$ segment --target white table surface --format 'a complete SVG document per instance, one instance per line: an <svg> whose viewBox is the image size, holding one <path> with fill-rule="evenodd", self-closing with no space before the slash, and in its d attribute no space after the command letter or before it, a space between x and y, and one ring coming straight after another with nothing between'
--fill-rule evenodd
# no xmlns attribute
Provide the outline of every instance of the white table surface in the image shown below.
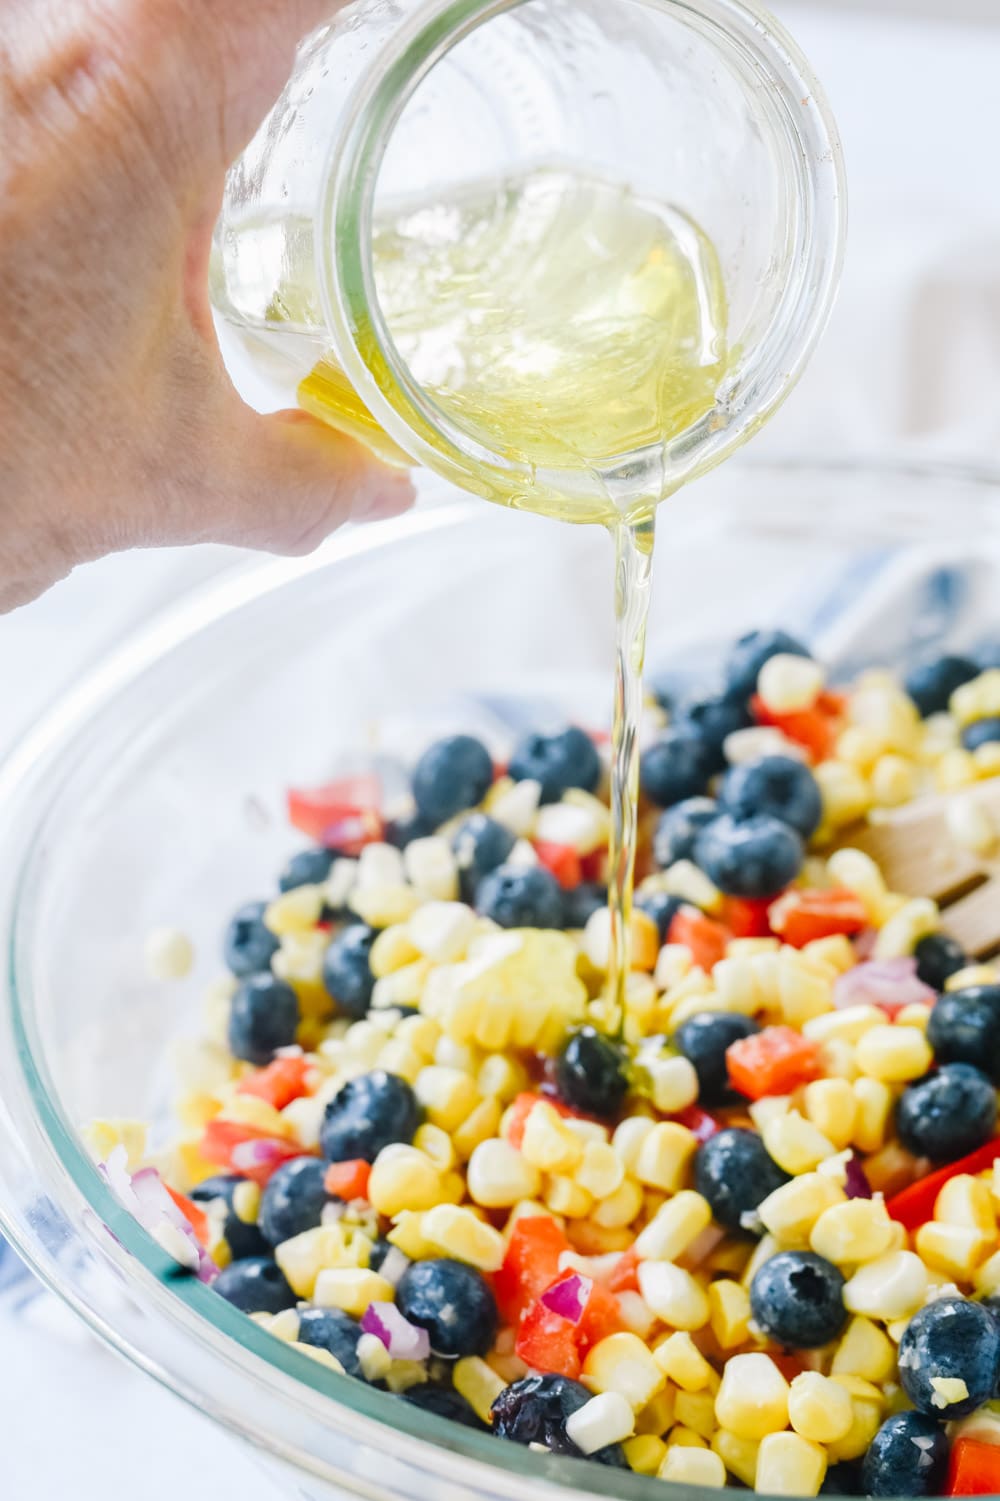
<svg viewBox="0 0 1000 1501"><path fill-rule="evenodd" d="M996 191L995 143L1000 137L1000 9L994 0L952 0L942 21L937 0L837 0L836 11L790 0L773 6L792 25L826 86L841 123L851 182L852 238L842 294L829 334L799 390L761 441L773 449L908 451L1000 461L1000 198ZM250 1462L207 1422L104 1351L49 1297L33 1298L25 1309L26 1283L4 1289L0 1278L0 1410L4 1418L0 1479L3 1495L171 1501L188 1493L238 1495L241 1501L264 1501L274 1493ZM191 584L241 559L237 551L206 549L125 555L82 569L39 602L0 622L0 749L57 693L132 623Z"/></svg>

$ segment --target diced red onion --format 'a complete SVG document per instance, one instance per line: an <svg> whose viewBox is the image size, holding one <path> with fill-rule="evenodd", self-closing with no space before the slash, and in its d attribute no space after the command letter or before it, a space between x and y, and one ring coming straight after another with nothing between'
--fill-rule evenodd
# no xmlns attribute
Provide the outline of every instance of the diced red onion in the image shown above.
<svg viewBox="0 0 1000 1501"><path fill-rule="evenodd" d="M263 1166L278 1165L289 1158L289 1148L287 1143L267 1138L255 1138L239 1143L233 1147L230 1160L234 1170L239 1173L245 1173Z"/></svg>
<svg viewBox="0 0 1000 1501"><path fill-rule="evenodd" d="M219 1269L200 1242L190 1222L167 1191L157 1169L146 1166L130 1176L127 1167L127 1155L124 1146L117 1146L99 1169L122 1204L168 1253L195 1272L199 1280L210 1284L218 1275ZM188 1256L181 1255L184 1242L190 1248ZM179 1244L177 1236L184 1237Z"/></svg>
<svg viewBox="0 0 1000 1501"><path fill-rule="evenodd" d="M835 1007L840 1008L866 1004L878 1006L891 1017L904 1007L913 1004L933 1005L937 998L936 992L917 977L917 961L912 956L887 960L873 960L859 964L837 978L834 985L833 998Z"/></svg>
<svg viewBox="0 0 1000 1501"><path fill-rule="evenodd" d="M873 1198L873 1192L858 1154L852 1153L848 1158L845 1164L844 1190L848 1198L860 1198L869 1199Z"/></svg>
<svg viewBox="0 0 1000 1501"><path fill-rule="evenodd" d="M540 1301L545 1308L575 1324L579 1324L591 1295L594 1285L592 1279L573 1272L570 1276L563 1278L542 1294Z"/></svg>
<svg viewBox="0 0 1000 1501"><path fill-rule="evenodd" d="M427 1331L409 1322L392 1302L372 1302L363 1315L361 1321L362 1330L380 1339L393 1359L419 1361L426 1359L430 1353L429 1335Z"/></svg>

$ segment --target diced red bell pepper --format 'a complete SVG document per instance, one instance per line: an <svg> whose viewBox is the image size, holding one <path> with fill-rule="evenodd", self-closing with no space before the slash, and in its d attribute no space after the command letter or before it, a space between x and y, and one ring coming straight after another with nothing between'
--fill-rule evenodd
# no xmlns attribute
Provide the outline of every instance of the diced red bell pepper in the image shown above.
<svg viewBox="0 0 1000 1501"><path fill-rule="evenodd" d="M547 841L537 840L533 842L540 865L549 871L557 880L563 889L572 889L579 885L583 879L581 859L577 851L571 847Z"/></svg>
<svg viewBox="0 0 1000 1501"><path fill-rule="evenodd" d="M378 777L366 774L338 779L316 789L289 789L287 793L288 817L293 826L317 842L348 855L357 855L365 845L380 840L384 833L384 823L379 810L381 787Z"/></svg>
<svg viewBox="0 0 1000 1501"><path fill-rule="evenodd" d="M515 1098L510 1108L505 1127L505 1134L511 1145L520 1150L522 1145L527 1118L537 1103L549 1104L563 1118L579 1118L579 1114L557 1098L530 1092L523 1092Z"/></svg>
<svg viewBox="0 0 1000 1501"><path fill-rule="evenodd" d="M613 1294L627 1291L638 1292L638 1283L637 1272L639 1261L638 1255L633 1247L620 1256L607 1281L607 1287Z"/></svg>
<svg viewBox="0 0 1000 1501"><path fill-rule="evenodd" d="M891 1217L912 1231L933 1218L934 1207L938 1194L945 1183L955 1176L980 1174L1000 1158L1000 1137L996 1137L985 1145L964 1157L939 1169L905 1188L887 1200L886 1209Z"/></svg>
<svg viewBox="0 0 1000 1501"><path fill-rule="evenodd" d="M684 945L690 950L695 965L708 973L725 955L727 945L732 935L725 925L712 919L694 906L686 905L680 908L671 921L667 938L667 943Z"/></svg>
<svg viewBox="0 0 1000 1501"><path fill-rule="evenodd" d="M189 1222L198 1240L202 1246L207 1248L211 1235L208 1217L202 1208L186 1196L171 1188L169 1184L163 1184L167 1192L177 1207Z"/></svg>
<svg viewBox="0 0 1000 1501"><path fill-rule="evenodd" d="M719 1121L700 1107L696 1105L690 1105L670 1118L693 1132L701 1144L706 1141L723 1129Z"/></svg>
<svg viewBox="0 0 1000 1501"><path fill-rule="evenodd" d="M560 1275L559 1257L573 1248L562 1230L549 1216L526 1216L518 1219L512 1231L501 1267L494 1275L493 1289L503 1323L516 1325L524 1312Z"/></svg>
<svg viewBox="0 0 1000 1501"><path fill-rule="evenodd" d="M844 704L843 696L823 692L812 707L802 711L783 713L769 710L757 694L751 699L751 708L757 724L776 727L788 738L803 746L809 752L814 764L832 755L841 726Z"/></svg>
<svg viewBox="0 0 1000 1501"><path fill-rule="evenodd" d="M951 1449L945 1491L945 1495L1000 1495L1000 1445L969 1437L962 1436L955 1441Z"/></svg>
<svg viewBox="0 0 1000 1501"><path fill-rule="evenodd" d="M582 1362L579 1344L580 1336L578 1326L536 1301L525 1313L518 1329L515 1352L532 1369L547 1374L558 1374L574 1380L580 1375Z"/></svg>
<svg viewBox="0 0 1000 1501"><path fill-rule="evenodd" d="M324 1186L327 1193L346 1202L368 1198L368 1188L371 1171L371 1165L363 1159L355 1159L331 1164L324 1177Z"/></svg>
<svg viewBox="0 0 1000 1501"><path fill-rule="evenodd" d="M209 1121L205 1126L199 1147L199 1153L207 1161L220 1166L229 1166L233 1149L246 1141L266 1139L266 1132L232 1121L216 1118Z"/></svg>
<svg viewBox="0 0 1000 1501"><path fill-rule="evenodd" d="M594 1281L579 1327L582 1334L584 1352L602 1340L620 1331L624 1328L619 1302L613 1291Z"/></svg>
<svg viewBox="0 0 1000 1501"><path fill-rule="evenodd" d="M771 928L789 945L800 949L812 941L840 934L853 935L863 930L869 922L864 905L854 893L846 889L829 890L815 889L789 890L772 904L769 911Z"/></svg>
<svg viewBox="0 0 1000 1501"><path fill-rule="evenodd" d="M608 851L606 846L602 846L581 858L581 880L588 882L599 883L605 880Z"/></svg>
<svg viewBox="0 0 1000 1501"><path fill-rule="evenodd" d="M800 1085L816 1079L823 1073L820 1047L790 1027L773 1026L731 1044L726 1051L726 1062L730 1080L734 1088L751 1100L758 1100L766 1096L787 1094Z"/></svg>
<svg viewBox="0 0 1000 1501"><path fill-rule="evenodd" d="M306 1082L311 1066L302 1055L275 1059L268 1065L240 1081L237 1087L237 1093L260 1098L279 1110L308 1093Z"/></svg>
<svg viewBox="0 0 1000 1501"><path fill-rule="evenodd" d="M724 904L723 913L726 925L734 938L753 938L770 936L772 931L768 918L769 907L772 899L755 899L727 897Z"/></svg>
<svg viewBox="0 0 1000 1501"><path fill-rule="evenodd" d="M206 1125L199 1146L200 1155L207 1161L223 1167L263 1187L280 1165L306 1154L300 1145L270 1137L266 1132L234 1122L215 1118ZM246 1155L241 1149L258 1143L262 1144L261 1161L243 1161Z"/></svg>

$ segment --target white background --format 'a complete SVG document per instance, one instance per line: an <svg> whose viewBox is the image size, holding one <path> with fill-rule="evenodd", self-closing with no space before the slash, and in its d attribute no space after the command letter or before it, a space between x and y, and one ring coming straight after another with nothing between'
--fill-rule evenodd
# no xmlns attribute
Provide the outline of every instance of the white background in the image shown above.
<svg viewBox="0 0 1000 1501"><path fill-rule="evenodd" d="M825 343L802 384L762 441L774 449L834 452L895 449L1000 462L1000 173L995 150L1000 137L1000 0L837 0L836 7L777 0L773 8L792 26L827 89L842 129L851 187L851 240L842 295ZM200 1418L94 1344L51 1300L40 1300L27 1323L0 1320L0 1406L4 1430L0 1474L5 1495L170 1501L189 1494L223 1494L261 1501L273 1493L248 1460ZM130 623L180 590L239 557L220 548L187 553L151 553L115 558L82 570L39 602L0 622L0 747Z"/></svg>

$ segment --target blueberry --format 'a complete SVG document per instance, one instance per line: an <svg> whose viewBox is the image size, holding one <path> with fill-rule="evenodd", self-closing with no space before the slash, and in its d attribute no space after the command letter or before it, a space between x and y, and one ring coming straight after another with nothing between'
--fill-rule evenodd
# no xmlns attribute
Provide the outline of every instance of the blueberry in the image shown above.
<svg viewBox="0 0 1000 1501"><path fill-rule="evenodd" d="M232 999L228 1027L228 1042L230 1050L236 1058L261 1066L271 1062L276 1050L294 1044L300 1017L298 999L290 986L268 973L251 976L241 984Z"/></svg>
<svg viewBox="0 0 1000 1501"><path fill-rule="evenodd" d="M995 1083L1000 1082L1000 985L985 984L943 994L932 1009L927 1029L927 1036L939 1063L964 1063L981 1065Z"/></svg>
<svg viewBox="0 0 1000 1501"><path fill-rule="evenodd" d="M804 859L804 846L798 834L786 824L771 816L760 815L739 823L728 815L723 815L703 829L696 842L695 857L698 864L718 888L728 895L757 899L773 896L784 890L799 873Z"/></svg>
<svg viewBox="0 0 1000 1501"><path fill-rule="evenodd" d="M943 1488L949 1453L948 1440L937 1422L920 1412L906 1411L890 1417L882 1424L871 1443L863 1462L862 1479L864 1493L870 1497L926 1496L939 1494Z"/></svg>
<svg viewBox="0 0 1000 1501"><path fill-rule="evenodd" d="M690 725L680 724L668 728L641 756L641 784L643 792L653 803L665 808L705 792L712 770L711 761L700 735Z"/></svg>
<svg viewBox="0 0 1000 1501"><path fill-rule="evenodd" d="M960 686L978 675L979 669L974 661L963 656L945 654L917 664L906 675L904 683L907 692L915 704L922 717L947 710L951 695Z"/></svg>
<svg viewBox="0 0 1000 1501"><path fill-rule="evenodd" d="M231 1253L233 1262L253 1257L266 1257L270 1255L271 1248L255 1222L248 1222L240 1218L234 1208L234 1197L236 1189L247 1180L235 1175L217 1175L203 1181L191 1190L190 1197L194 1202L208 1204L215 1200L223 1200L228 1211L222 1226L222 1233Z"/></svg>
<svg viewBox="0 0 1000 1501"><path fill-rule="evenodd" d="M263 902L252 902L241 907L229 922L224 938L224 960L231 972L238 978L245 978L269 969L271 958L279 947L279 940L264 924L263 917L267 904Z"/></svg>
<svg viewBox="0 0 1000 1501"><path fill-rule="evenodd" d="M271 1245L276 1246L301 1233L319 1226L323 1208L331 1201L323 1182L328 1163L311 1156L301 1156L281 1165L272 1176L263 1191L260 1204L259 1221L262 1232Z"/></svg>
<svg viewBox="0 0 1000 1501"><path fill-rule="evenodd" d="M368 1013L375 981L370 968L370 951L376 935L373 929L362 923L352 923L337 935L326 950L323 962L323 980L325 988L342 1013L354 1019L361 1019Z"/></svg>
<svg viewBox="0 0 1000 1501"><path fill-rule="evenodd" d="M405 1079L378 1069L347 1081L327 1105L320 1135L320 1144L325 1159L335 1162L359 1159L372 1163L384 1147L394 1143L410 1143L420 1123L421 1111L413 1091Z"/></svg>
<svg viewBox="0 0 1000 1501"><path fill-rule="evenodd" d="M938 1163L951 1162L984 1145L994 1133L997 1108L996 1090L982 1072L966 1063L946 1063L937 1071L905 1089L896 1106L896 1131L903 1145L916 1156L925 1156Z"/></svg>
<svg viewBox="0 0 1000 1501"><path fill-rule="evenodd" d="M407 1402L422 1410L450 1420L472 1429L483 1430L486 1426L459 1392L452 1387L443 1386L428 1382L409 1387L402 1395Z"/></svg>
<svg viewBox="0 0 1000 1501"><path fill-rule="evenodd" d="M656 923L661 945L667 941L670 928L674 918L684 905L690 905L681 898L661 892L652 891L636 894L634 905L637 909L644 912Z"/></svg>
<svg viewBox="0 0 1000 1501"><path fill-rule="evenodd" d="M1000 741L1000 717L992 716L977 720L965 727L962 732L961 737L962 744L965 749L971 751L984 744Z"/></svg>
<svg viewBox="0 0 1000 1501"><path fill-rule="evenodd" d="M508 773L515 780L537 780L541 785L541 803L557 802L570 787L594 792L599 784L601 772L600 758L592 739L581 729L572 726L561 732L551 735L531 734L516 747L509 764Z"/></svg>
<svg viewBox="0 0 1000 1501"><path fill-rule="evenodd" d="M910 1320L900 1342L898 1357L900 1380L907 1395L917 1409L931 1417L940 1417L943 1411L949 1420L970 1414L995 1395L1000 1367L1000 1328L988 1310L959 1296L938 1298L926 1305ZM932 1382L955 1377L966 1384L968 1395L942 1409L940 1393Z"/></svg>
<svg viewBox="0 0 1000 1501"><path fill-rule="evenodd" d="M775 755L764 757L757 761L732 768L723 779L719 800L723 810L741 823L757 815L768 815L791 827L805 840L809 839L819 826L822 816L822 806L819 788L815 778L807 766L792 757Z"/></svg>
<svg viewBox="0 0 1000 1501"><path fill-rule="evenodd" d="M254 1257L234 1262L223 1270L213 1284L214 1290L237 1308L247 1314L262 1313L276 1314L296 1306L297 1297L274 1260L266 1257Z"/></svg>
<svg viewBox="0 0 1000 1501"><path fill-rule="evenodd" d="M723 743L728 736L750 726L753 722L745 701L729 694L722 693L689 701L681 706L675 717L675 723L691 725L700 736L712 772L722 771L726 765Z"/></svg>
<svg viewBox="0 0 1000 1501"><path fill-rule="evenodd" d="M677 861L692 859L697 835L719 815L720 809L713 799L701 795L684 800L667 809L661 816L654 835L653 850L656 863L662 869L666 869Z"/></svg>
<svg viewBox="0 0 1000 1501"><path fill-rule="evenodd" d="M918 942L915 949L918 978L935 990L943 991L948 978L966 966L970 961L959 943L946 934L939 932L927 935Z"/></svg>
<svg viewBox="0 0 1000 1501"><path fill-rule="evenodd" d="M458 866L462 899L472 904L480 880L507 860L516 843L515 836L502 824L483 813L474 813L462 822L453 837L452 844Z"/></svg>
<svg viewBox="0 0 1000 1501"><path fill-rule="evenodd" d="M674 1045L693 1065L698 1076L700 1102L704 1105L719 1105L727 1099L730 1089L725 1050L733 1043L760 1031L759 1024L751 1018L738 1013L716 1012L700 1012L685 1021L672 1038Z"/></svg>
<svg viewBox="0 0 1000 1501"><path fill-rule="evenodd" d="M788 1181L789 1177L768 1154L759 1135L748 1129L732 1127L716 1133L698 1148L694 1161L695 1187L710 1205L715 1220L726 1229L733 1231L753 1230L752 1224L744 1224L744 1217L751 1216L763 1200Z"/></svg>
<svg viewBox="0 0 1000 1501"><path fill-rule="evenodd" d="M838 1462L828 1466L819 1495L860 1496L864 1494L860 1463L856 1460Z"/></svg>
<svg viewBox="0 0 1000 1501"><path fill-rule="evenodd" d="M836 1339L848 1318L843 1299L844 1277L835 1265L823 1257L810 1252L784 1251L768 1259L755 1274L750 1289L751 1310L756 1323L775 1342L790 1348L816 1348Z"/></svg>
<svg viewBox="0 0 1000 1501"><path fill-rule="evenodd" d="M385 837L386 842L401 850L414 840L432 835L438 825L422 815L418 810L414 810L389 820L386 826Z"/></svg>
<svg viewBox="0 0 1000 1501"><path fill-rule="evenodd" d="M810 652L803 644L782 629L755 630L740 638L732 648L726 663L725 672L726 685L730 695L747 700L755 693L760 670L770 658L778 654L810 657Z"/></svg>
<svg viewBox="0 0 1000 1501"><path fill-rule="evenodd" d="M567 1420L591 1399L592 1393L576 1381L561 1375L532 1375L515 1381L496 1398L491 1411L493 1431L497 1436L524 1445L538 1444L554 1453L579 1457L582 1453L566 1432ZM620 1444L611 1444L588 1456L592 1461L618 1468L628 1468Z"/></svg>
<svg viewBox="0 0 1000 1501"><path fill-rule="evenodd" d="M477 892L476 906L479 913L490 918L504 928L536 928L547 929L562 928L565 920L565 907L562 891L556 878L543 867L501 866L483 879Z"/></svg>
<svg viewBox="0 0 1000 1501"><path fill-rule="evenodd" d="M279 888L281 892L287 892L305 885L319 885L327 880L336 856L335 852L319 847L315 847L298 852L289 860L279 878Z"/></svg>
<svg viewBox="0 0 1000 1501"><path fill-rule="evenodd" d="M584 1026L569 1038L556 1062L555 1076L560 1095L570 1105L586 1113L605 1118L613 1117L619 1111L628 1087L625 1054L620 1046L590 1026Z"/></svg>
<svg viewBox="0 0 1000 1501"><path fill-rule="evenodd" d="M412 780L413 793L419 813L436 827L463 810L476 807L493 782L493 762L483 743L469 735L455 735L434 743L423 753L414 770Z"/></svg>
<svg viewBox="0 0 1000 1501"><path fill-rule="evenodd" d="M607 887L598 883L584 882L573 888L563 892L563 926L572 930L584 928L593 913L607 905Z"/></svg>
<svg viewBox="0 0 1000 1501"><path fill-rule="evenodd" d="M498 1316L493 1293L480 1272L468 1264L450 1259L442 1258L415 1262L408 1267L397 1287L396 1304L405 1319L428 1331L432 1352L446 1358L487 1354L497 1332Z"/></svg>
<svg viewBox="0 0 1000 1501"><path fill-rule="evenodd" d="M347 1375L359 1377L363 1374L357 1354L357 1345L362 1333L361 1325L341 1310L309 1307L300 1310L298 1340L313 1347L323 1349L340 1361Z"/></svg>

